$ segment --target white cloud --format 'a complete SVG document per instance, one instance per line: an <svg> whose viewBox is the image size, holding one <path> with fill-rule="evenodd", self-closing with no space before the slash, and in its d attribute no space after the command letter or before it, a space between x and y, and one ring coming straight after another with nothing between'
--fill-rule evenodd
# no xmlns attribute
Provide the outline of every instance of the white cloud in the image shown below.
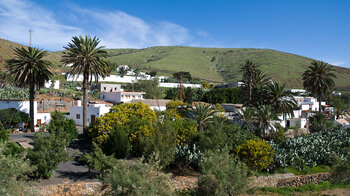
<svg viewBox="0 0 350 196"><path fill-rule="evenodd" d="M58 23L55 19L53 13L49 11L45 10L34 4L28 1L8 0L0 0L0 37L13 41L28 44L29 40L29 29L33 29L34 32L32 37L32 41L33 45L50 49L62 49L63 44L66 44L73 35L79 34L83 31L79 28Z"/></svg>
<svg viewBox="0 0 350 196"><path fill-rule="evenodd" d="M65 12L66 13L57 13L43 8L27 0L22 1L18 0L0 0L0 37L21 43L27 44L29 39L29 28L34 30L32 44L41 48L53 50L59 50L70 41L72 36L88 34L89 35L95 35L101 38L101 43L109 48L140 48L152 46L181 45L191 45L200 41L203 35L209 36L206 32L202 32L198 35L192 36L190 31L183 26L166 21L146 22L140 18L133 16L121 11L114 11L90 10L79 7L75 5L67 5ZM66 21L60 22L57 18L58 14L61 16L66 17ZM69 23L70 21L70 25L64 25Z"/></svg>

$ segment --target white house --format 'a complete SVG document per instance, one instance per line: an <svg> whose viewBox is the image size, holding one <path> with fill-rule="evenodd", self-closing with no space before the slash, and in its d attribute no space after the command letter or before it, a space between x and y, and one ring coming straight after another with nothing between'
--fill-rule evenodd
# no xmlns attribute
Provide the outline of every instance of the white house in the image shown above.
<svg viewBox="0 0 350 196"><path fill-rule="evenodd" d="M137 99L144 99L145 92L125 92L122 91L118 92L101 92L100 95L100 99L104 101L110 102L115 104L126 103L130 103L132 100Z"/></svg>
<svg viewBox="0 0 350 196"><path fill-rule="evenodd" d="M96 89L100 91L101 92L116 92L123 91L123 89L122 89L120 84L108 84L102 83L98 83L96 84L92 84L91 89L91 90L95 90Z"/></svg>
<svg viewBox="0 0 350 196"><path fill-rule="evenodd" d="M173 88L177 88L179 85L179 83L159 83L158 87L162 87ZM200 84L184 84L182 85L186 88L188 87L195 88L202 88L202 85Z"/></svg>
<svg viewBox="0 0 350 196"><path fill-rule="evenodd" d="M52 88L52 81L50 80L48 81L46 81L44 85L45 88ZM53 89L59 89L60 83L60 81L58 80L56 80L53 85Z"/></svg>
<svg viewBox="0 0 350 196"><path fill-rule="evenodd" d="M30 104L29 100L0 100L0 109L6 109L13 108L19 111L29 114L30 112ZM38 112L37 107L37 102L35 99L34 104L34 123L36 127L35 129L37 130L41 124L48 124L51 118L50 113L44 113Z"/></svg>
<svg viewBox="0 0 350 196"><path fill-rule="evenodd" d="M141 102L147 105L149 105L152 110L157 111L165 111L166 109L166 103L172 100L162 99L134 99L136 100L132 100L131 103L137 103Z"/></svg>
<svg viewBox="0 0 350 196"><path fill-rule="evenodd" d="M113 104L108 102L102 101L90 101L88 104L87 115L88 113L88 123L94 123L98 117L99 117L109 112L110 108L114 105ZM74 120L76 125L81 126L83 126L83 107L81 106L81 102L78 102L78 106L71 107L70 109L70 113L68 117Z"/></svg>

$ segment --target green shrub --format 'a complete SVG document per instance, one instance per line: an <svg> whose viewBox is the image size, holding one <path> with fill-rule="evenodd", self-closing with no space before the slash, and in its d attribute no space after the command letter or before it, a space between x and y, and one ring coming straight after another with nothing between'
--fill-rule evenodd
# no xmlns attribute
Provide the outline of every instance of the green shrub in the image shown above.
<svg viewBox="0 0 350 196"><path fill-rule="evenodd" d="M329 131L336 127L333 121L334 120L327 119L325 115L326 114L320 113L322 112L318 112L314 114L315 115L309 118L309 122L310 124L309 129L311 133L322 131Z"/></svg>
<svg viewBox="0 0 350 196"><path fill-rule="evenodd" d="M186 145L190 143L193 138L197 135L197 126L196 122L190 119L177 119L173 121L173 125L176 130L176 141L178 145Z"/></svg>
<svg viewBox="0 0 350 196"><path fill-rule="evenodd" d="M334 157L335 155L343 159L347 153L342 150L345 146L346 147L350 146L350 132L345 130L336 130L332 131L326 131L316 132L306 136L301 136L293 138L287 139L283 143L275 144L272 140L271 145L274 150L274 163L275 167L280 168L293 167L297 168L301 170L305 167L312 167L318 165L332 165L334 161Z"/></svg>
<svg viewBox="0 0 350 196"><path fill-rule="evenodd" d="M280 130L274 134L273 139L274 143L279 144L284 142L285 140L285 133L284 135L285 131L284 130Z"/></svg>
<svg viewBox="0 0 350 196"><path fill-rule="evenodd" d="M139 196L146 195L171 195L172 193L169 184L169 176L157 170L157 166L151 163L147 164L143 164L142 160L138 160L132 163L127 161L119 161L115 164L113 169L111 173L106 176L103 181L107 184L111 186L111 190L110 195L135 195Z"/></svg>
<svg viewBox="0 0 350 196"><path fill-rule="evenodd" d="M36 170L34 173L35 176L41 178L48 178L52 176L54 171L57 167L60 162L68 161L70 157L68 153L65 149L65 145L67 144L66 138L63 138L53 134L49 135L42 133L36 133L34 137L34 143L33 145L34 149L30 150L28 156L31 162L31 164L36 166Z"/></svg>
<svg viewBox="0 0 350 196"><path fill-rule="evenodd" d="M256 136L250 132L241 128L239 125L228 123L221 123L221 121L216 120L204 131L199 133L198 142L199 147L202 152L209 150L214 150L212 151L223 149L224 147L228 147L229 151L232 152L236 149L236 147L242 144L248 140L256 138Z"/></svg>
<svg viewBox="0 0 350 196"><path fill-rule="evenodd" d="M240 160L247 164L251 169L256 170L261 170L267 168L273 161L273 154L274 152L270 145L270 144L265 141L259 139L255 139L253 140L249 140L243 144L237 147L236 151L238 156L239 156Z"/></svg>
<svg viewBox="0 0 350 196"><path fill-rule="evenodd" d="M0 122L4 123L2 125L2 126L7 129L9 129L17 126L18 122L19 123L29 122L29 116L28 114L17 110L13 108L8 108L10 109L1 109L0 112Z"/></svg>
<svg viewBox="0 0 350 196"><path fill-rule="evenodd" d="M92 145L93 148L91 153L84 153L83 156L80 157L79 161L80 161L88 166L89 170L94 170L102 173L103 175L107 173L112 171L113 167L116 163L116 159L112 156L108 156L104 154L102 150L97 144L93 142Z"/></svg>
<svg viewBox="0 0 350 196"><path fill-rule="evenodd" d="M158 122L156 126L153 126L156 128L155 133L154 135L146 138L145 141L145 147L144 154L146 158L147 161L154 159L158 160L161 167L165 167L167 166L174 160L176 147L176 131L173 122L169 120L165 119L162 123Z"/></svg>
<svg viewBox="0 0 350 196"><path fill-rule="evenodd" d="M60 135L60 137L62 137L66 138L67 143L68 142L66 146L68 146L71 141L76 138L78 134L77 131L74 120L73 119L69 119L61 112L56 111L51 113L51 119L48 126L48 131L53 134Z"/></svg>
<svg viewBox="0 0 350 196"><path fill-rule="evenodd" d="M348 150L348 153L345 159L346 160L339 160L338 163L333 166L332 177L332 182L336 184L350 184L350 153ZM348 147L347 149L349 149Z"/></svg>
<svg viewBox="0 0 350 196"><path fill-rule="evenodd" d="M206 152L203 159L202 170L202 174L199 178L198 185L198 195L236 195L242 193L244 193L247 189L248 182L247 177L247 168L244 163L240 162L237 158L233 157L229 154L229 150L225 149L221 151L210 151Z"/></svg>
<svg viewBox="0 0 350 196"><path fill-rule="evenodd" d="M108 141L104 147L104 151L105 151L107 155L112 155L113 153L115 157L118 158L123 158L127 157L130 152L131 148L128 136L126 135L124 130L123 127L119 126L116 126L111 132Z"/></svg>
<svg viewBox="0 0 350 196"><path fill-rule="evenodd" d="M5 129L2 125L0 121L0 142L6 142L10 139L9 138L10 131Z"/></svg>
<svg viewBox="0 0 350 196"><path fill-rule="evenodd" d="M29 184L24 181L27 180L27 175L34 169L30 165L25 153L15 154L17 155L12 155L7 153L7 146L8 146L6 142L0 142L0 195L31 195L35 193L29 188L31 188Z"/></svg>

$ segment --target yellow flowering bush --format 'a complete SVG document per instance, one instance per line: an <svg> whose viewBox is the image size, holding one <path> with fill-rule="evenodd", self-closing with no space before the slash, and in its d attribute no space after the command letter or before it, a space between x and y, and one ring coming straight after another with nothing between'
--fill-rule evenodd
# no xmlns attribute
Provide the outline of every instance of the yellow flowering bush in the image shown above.
<svg viewBox="0 0 350 196"><path fill-rule="evenodd" d="M176 131L176 141L177 145L185 145L189 144L189 143L194 136L196 136L198 131L196 122L192 120L188 119L184 120L180 119L173 121Z"/></svg>
<svg viewBox="0 0 350 196"><path fill-rule="evenodd" d="M187 108L188 104L181 101L170 101L166 103L166 106L167 112L170 118L176 119L180 119L184 118L184 110Z"/></svg>
<svg viewBox="0 0 350 196"><path fill-rule="evenodd" d="M153 124L157 119L156 115L148 105L139 102L134 104L130 103L126 103L121 105L117 105L112 107L109 113L97 118L96 122L88 131L88 135L92 140L100 145L104 144L108 141L109 137L109 132L112 131L115 126L119 125L123 127L129 137L130 143L134 146L138 144L141 137L146 137L154 133L154 129Z"/></svg>
<svg viewBox="0 0 350 196"><path fill-rule="evenodd" d="M236 148L236 152L240 159L244 162L252 169L257 170L261 170L267 168L273 161L273 154L274 152L270 145L270 144L265 141L259 139L255 139L253 140L249 140Z"/></svg>

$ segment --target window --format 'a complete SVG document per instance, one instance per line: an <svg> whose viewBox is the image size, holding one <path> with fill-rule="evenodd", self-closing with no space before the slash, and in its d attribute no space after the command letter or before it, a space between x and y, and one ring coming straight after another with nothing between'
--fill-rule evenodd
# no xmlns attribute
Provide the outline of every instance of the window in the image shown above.
<svg viewBox="0 0 350 196"><path fill-rule="evenodd" d="M134 98L135 98L135 95L131 96Z"/></svg>
<svg viewBox="0 0 350 196"><path fill-rule="evenodd" d="M106 90L106 87L104 87L104 90Z"/></svg>
<svg viewBox="0 0 350 196"><path fill-rule="evenodd" d="M80 114L76 114L76 119L80 119Z"/></svg>
<svg viewBox="0 0 350 196"><path fill-rule="evenodd" d="M116 86L115 89L116 90L117 90Z"/></svg>

